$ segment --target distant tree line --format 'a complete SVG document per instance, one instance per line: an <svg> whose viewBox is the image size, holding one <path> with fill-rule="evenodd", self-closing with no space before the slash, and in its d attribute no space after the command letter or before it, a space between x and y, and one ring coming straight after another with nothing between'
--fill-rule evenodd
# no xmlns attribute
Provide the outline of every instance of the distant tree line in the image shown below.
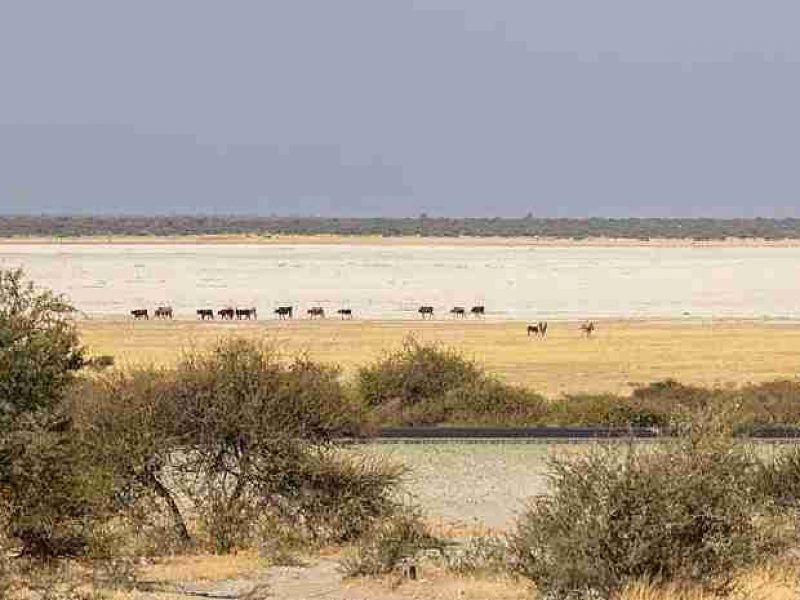
<svg viewBox="0 0 800 600"><path fill-rule="evenodd" d="M36 236L67 237L106 235L160 236L241 234L258 235L294 234L299 235L375 235L389 237L413 236L452 237L528 237L581 239L603 237L642 240L658 238L706 240L718 240L727 238L800 239L800 218L777 219L690 219L632 218L544 219L531 216L520 218L433 218L422 215L416 218L333 218L311 217L205 216L30 216L0 216L0 237Z"/></svg>

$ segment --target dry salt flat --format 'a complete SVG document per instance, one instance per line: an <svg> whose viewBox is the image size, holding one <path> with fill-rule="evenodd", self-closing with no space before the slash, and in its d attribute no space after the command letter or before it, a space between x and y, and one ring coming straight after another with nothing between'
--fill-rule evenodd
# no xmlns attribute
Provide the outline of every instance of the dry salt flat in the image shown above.
<svg viewBox="0 0 800 600"><path fill-rule="evenodd" d="M448 523L462 523L480 528L505 529L512 524L514 517L531 497L545 492L547 486L545 474L547 457L556 452L574 452L586 446L570 446L562 444L524 443L449 443L369 444L355 450L401 462L410 469L404 485L408 498L419 504L428 517Z"/></svg>
<svg viewBox="0 0 800 600"><path fill-rule="evenodd" d="M800 247L597 247L469 246L388 246L376 244L305 245L209 244L40 244L0 243L0 268L23 266L37 283L67 294L80 309L91 315L124 315L133 307L172 304L178 316L193 317L196 307L232 305L257 307L264 315L277 305L318 306L333 310L346 305L364 319L412 319L419 304L428 304L444 311L455 305L486 304L488 317L499 319L578 319L590 316L610 318L676 318L685 316L743 318L800 318L795 283L800 275Z"/></svg>

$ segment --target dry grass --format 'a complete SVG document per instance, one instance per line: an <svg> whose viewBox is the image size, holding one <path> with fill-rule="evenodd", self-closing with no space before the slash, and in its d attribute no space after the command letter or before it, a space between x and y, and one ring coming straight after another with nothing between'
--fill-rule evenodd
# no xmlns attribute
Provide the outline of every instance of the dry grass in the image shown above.
<svg viewBox="0 0 800 600"><path fill-rule="evenodd" d="M106 600L175 600L188 598L186 594L179 591L181 585L194 584L191 588L206 590L211 594L220 590L229 590L230 580L266 582L269 597L297 600L301 598L325 598L329 600L404 600L424 598L428 600L528 600L536 598L535 588L527 581L504 575L468 576L456 575L434 567L424 567L418 581L402 581L395 575L378 578L358 578L341 581L335 570L329 567L292 570L287 574L273 569L268 571L255 554L242 553L238 555L218 556L177 556L140 570L139 581L159 582L158 591L119 591L103 590ZM798 596L797 564L763 568L741 577L738 588L732 597L756 600L795 600ZM686 590L673 587L658 587L647 584L630 586L619 596L619 600L716 600L720 597L695 589ZM30 594L21 591L9 600L34 600ZM81 588L88 592L91 586Z"/></svg>
<svg viewBox="0 0 800 600"><path fill-rule="evenodd" d="M535 588L528 582L507 576L459 576L450 574L438 569L425 569L419 580L400 582L396 576L389 576L378 580L369 578L348 580L328 588L329 594L321 597L339 600L401 600L423 598L430 600L483 600L489 598L496 600L529 600L536 597ZM789 569L764 569L743 577L739 588L732 596L736 598L747 598L753 600L795 600L798 596L796 573ZM697 589L685 590L667 587L662 589L645 583L631 587L620 595L619 600L718 600L719 597ZM113 600L149 600L151 596L135 592L114 594ZM309 591L316 589L312 582L308 582ZM279 587L272 590L276 595L282 591ZM293 593L286 598L296 598ZM170 598L160 594L158 598Z"/></svg>
<svg viewBox="0 0 800 600"><path fill-rule="evenodd" d="M250 551L227 555L188 555L163 558L144 568L139 573L139 577L144 580L156 581L164 583L174 583L206 581L218 581L250 577L266 568L268 562L255 551Z"/></svg>
<svg viewBox="0 0 800 600"><path fill-rule="evenodd" d="M275 340L285 351L307 350L313 358L339 363L351 375L356 367L378 357L383 350L398 348L405 336L413 334L423 341L438 341L459 349L511 383L525 384L551 396L567 392L627 392L631 386L671 377L686 383L706 385L737 384L795 377L800 371L800 325L785 322L681 321L666 322L622 321L600 322L595 339L585 340L579 334L576 323L551 323L547 341L526 337L524 323L488 321L360 321L344 322L337 320L280 322L273 319L239 323L184 321L171 322L116 320L83 320L79 326L84 341L94 353L115 355L119 364L143 363L172 364L184 347L204 347L227 333Z"/></svg>
<svg viewBox="0 0 800 600"><path fill-rule="evenodd" d="M737 598L746 598L750 600L797 600L799 591L798 586L797 566L791 567L785 567L764 568L743 576L738 583L738 588L733 595ZM659 588L646 584L640 584L629 588L621 594L620 600L717 600L719 596L697 589L683 590L672 587Z"/></svg>

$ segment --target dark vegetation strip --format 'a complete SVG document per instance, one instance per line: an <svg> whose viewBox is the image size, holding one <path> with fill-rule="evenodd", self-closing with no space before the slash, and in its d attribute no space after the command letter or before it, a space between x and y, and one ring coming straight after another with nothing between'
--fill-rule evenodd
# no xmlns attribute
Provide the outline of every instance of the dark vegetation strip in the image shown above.
<svg viewBox="0 0 800 600"><path fill-rule="evenodd" d="M469 439L600 439L641 438L654 438L659 436L659 432L653 428L634 427L630 428L600 427L458 427L426 426L424 427L393 427L381 428L376 435L376 440L417 440L440 439L448 440Z"/></svg>
<svg viewBox="0 0 800 600"><path fill-rule="evenodd" d="M635 388L629 395L605 394L572 394L553 399L545 397L531 389L506 383L485 372L482 367L454 350L409 339L402 349L358 370L354 393L372 427L401 428L384 430L391 436L408 436L455 435L459 428L467 428L465 435L471 437L481 435L475 428L483 428L487 437L493 428L503 437L528 435L581 437L613 434L626 437L630 432L663 430L683 423L698 411L713 410L725 413L739 435L778 438L797 436L794 428L800 425L800 381L792 379L747 385L737 388L706 388L682 384L671 379ZM447 429L427 429L446 424Z"/></svg>
<svg viewBox="0 0 800 600"><path fill-rule="evenodd" d="M388 427L379 429L374 441L403 440L513 440L517 439L534 440L558 439L563 440L616 440L629 438L642 439L651 439L670 436L674 432L667 428L635 427L557 427L553 426L531 427L472 427L426 426L424 427ZM734 432L737 437L759 440L800 440L800 427L784 426L762 426L750 428L741 428Z"/></svg>
<svg viewBox="0 0 800 600"><path fill-rule="evenodd" d="M159 236L236 234L357 235L454 237L459 236L475 236L568 238L581 239L595 237L635 239L661 238L707 240L731 238L800 239L800 219L637 219L633 218L545 219L530 216L521 218L433 218L422 216L415 218L347 218L172 215L168 216L108 216L0 215L0 237L31 236L47 236L66 237L106 235Z"/></svg>

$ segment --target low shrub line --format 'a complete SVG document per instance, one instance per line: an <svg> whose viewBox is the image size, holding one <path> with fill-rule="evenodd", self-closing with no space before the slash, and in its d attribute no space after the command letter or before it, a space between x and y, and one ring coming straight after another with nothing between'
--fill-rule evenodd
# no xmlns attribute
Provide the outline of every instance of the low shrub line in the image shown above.
<svg viewBox="0 0 800 600"><path fill-rule="evenodd" d="M549 426L561 427L652 428L666 430L686 421L699 411L714 407L729 415L731 424L740 433L772 427L800 425L800 380L783 380L732 388L707 388L685 385L671 379L634 388L630 395L604 394L569 394L556 399L549 399L525 387L505 383L487 373L476 363L454 350L433 344L422 344L410 337L401 348L360 369L355 380L355 396L365 407L373 425L383 427L421 427L434 425L504 427Z"/></svg>

